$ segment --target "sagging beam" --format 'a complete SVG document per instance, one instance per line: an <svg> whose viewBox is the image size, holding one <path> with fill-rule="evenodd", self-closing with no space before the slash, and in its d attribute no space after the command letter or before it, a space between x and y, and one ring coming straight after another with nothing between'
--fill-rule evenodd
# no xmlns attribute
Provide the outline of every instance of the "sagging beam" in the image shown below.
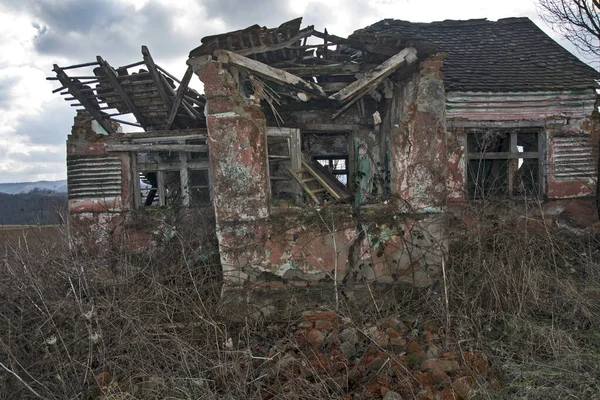
<svg viewBox="0 0 600 400"><path fill-rule="evenodd" d="M302 30L296 35L289 39L283 42L272 44L265 44L245 49L236 50L235 53L245 56L279 50L284 49L292 45L299 40L311 36L314 31L314 26L311 25L306 28Z"/></svg>
<svg viewBox="0 0 600 400"><path fill-rule="evenodd" d="M401 51L384 62L366 73L362 77L333 95L329 96L329 99L338 101L341 103L345 103L351 100L355 97L376 87L387 77L401 66L411 64L417 61L417 51L413 48L406 48Z"/></svg>
<svg viewBox="0 0 600 400"><path fill-rule="evenodd" d="M171 108L170 114L165 126L165 130L169 130L171 127L176 117L179 108L184 98L184 96L190 81L193 74L193 70L191 66L188 67L177 90L177 92Z"/></svg>
<svg viewBox="0 0 600 400"><path fill-rule="evenodd" d="M57 75L58 79L64 87L68 88L71 93L80 103L86 110L102 127L108 134L115 134L114 130L110 124L103 116L101 112L99 111L98 106L90 102L89 98L81 92L81 90L66 74L57 64L53 64L53 69Z"/></svg>
<svg viewBox="0 0 600 400"><path fill-rule="evenodd" d="M106 152L159 152L165 151L182 152L208 152L208 145L197 145L175 144L106 144Z"/></svg>
<svg viewBox="0 0 600 400"><path fill-rule="evenodd" d="M101 56L97 56L97 61L100 66L104 72L107 79L112 86L132 113L141 127L146 129L147 125L146 118L142 115L132 99L126 92L117 78L116 74L112 67ZM102 96L106 96L107 94L102 93Z"/></svg>
<svg viewBox="0 0 600 400"><path fill-rule="evenodd" d="M214 54L221 63L234 65L269 80L277 83L314 96L322 98L326 97L325 93L319 85L305 81L297 76L276 68L271 67L261 62L248 58L227 50L217 50Z"/></svg>

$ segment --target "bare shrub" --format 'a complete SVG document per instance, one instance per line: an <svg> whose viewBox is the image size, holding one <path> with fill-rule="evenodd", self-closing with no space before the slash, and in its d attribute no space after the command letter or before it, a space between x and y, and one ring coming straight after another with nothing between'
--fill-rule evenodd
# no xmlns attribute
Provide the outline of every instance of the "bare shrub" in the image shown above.
<svg viewBox="0 0 600 400"><path fill-rule="evenodd" d="M99 252L83 249L50 252L15 249L5 262L0 273L0 347L0 398L96 398L103 389L107 399L126 398L162 398L176 391L186 390L191 398L197 398L196 393L211 392L210 371L220 359L214 355L222 348L227 336L225 327L214 319L221 286L218 254L205 237L184 236L182 230L172 226L174 233L166 240L156 243L149 252L132 251L117 243L106 243ZM130 397L117 397L126 391ZM100 373L104 382L96 382Z"/></svg>
<svg viewBox="0 0 600 400"><path fill-rule="evenodd" d="M600 343L596 339L600 330L600 250L597 236L588 233L556 228L541 221L518 224L511 220L506 222L497 221L490 226L458 232L450 251L450 264L448 282L450 322L463 349L482 348L504 375L505 386L499 398L515 397L532 399L561 398L597 398L600 388L592 377L600 375Z"/></svg>

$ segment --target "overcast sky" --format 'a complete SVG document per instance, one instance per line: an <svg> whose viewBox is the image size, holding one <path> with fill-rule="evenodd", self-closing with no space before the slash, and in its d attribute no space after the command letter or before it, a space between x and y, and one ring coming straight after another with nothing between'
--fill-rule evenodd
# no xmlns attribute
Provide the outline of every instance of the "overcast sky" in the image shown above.
<svg viewBox="0 0 600 400"><path fill-rule="evenodd" d="M58 84L45 80L45 76L52 76L52 65L56 63L62 66L92 61L99 54L114 67L141 60L140 45L147 45L157 63L177 76L183 76L188 52L199 45L202 37L246 27L253 24L273 27L298 16L304 16L303 26L314 25L316 29L345 37L358 29L385 18L401 19L416 22L428 22L449 19L486 18L492 20L508 17L525 16L530 18L550 35L555 36L539 18L533 0L483 1L479 0L336 0L100 0L0 0L0 182L11 182L66 179L65 142L76 112L60 95L50 93ZM201 88L198 79L194 76L192 87ZM559 43L573 51L563 40Z"/></svg>

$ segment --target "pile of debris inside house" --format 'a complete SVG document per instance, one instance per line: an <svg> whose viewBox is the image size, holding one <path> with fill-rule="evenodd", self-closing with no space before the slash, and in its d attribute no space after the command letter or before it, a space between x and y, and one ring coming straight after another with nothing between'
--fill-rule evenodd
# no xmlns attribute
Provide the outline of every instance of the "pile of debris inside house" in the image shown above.
<svg viewBox="0 0 600 400"><path fill-rule="evenodd" d="M598 152L597 72L556 43L527 18L416 23L386 19L343 38L309 26L302 29L300 17L273 29L257 26L203 38L200 46L190 52L187 71L180 80L156 64L146 47L142 47L142 61L114 69L99 56L95 62L65 67L54 66L61 93L80 107L67 146L68 181L70 218L100 232L125 224L135 209L213 206L224 281L226 288L307 286L322 282L350 285L365 282L398 283L426 286L438 278L452 225L477 225L476 216L492 212L495 218L511 218L535 204L527 222L545 227L559 222L583 227L598 221L595 202ZM204 95L187 86L194 74L204 83ZM141 132L122 132L119 124L134 124ZM134 118L116 119L125 113Z"/></svg>

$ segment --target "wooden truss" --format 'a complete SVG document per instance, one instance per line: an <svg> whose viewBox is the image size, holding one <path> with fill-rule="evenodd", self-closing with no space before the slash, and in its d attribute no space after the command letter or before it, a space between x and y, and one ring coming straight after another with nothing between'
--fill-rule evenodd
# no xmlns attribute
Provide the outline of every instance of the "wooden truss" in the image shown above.
<svg viewBox="0 0 600 400"><path fill-rule="evenodd" d="M142 45L142 61L120 67L114 68L100 56L93 62L63 67L55 64L53 70L57 76L46 79L59 81L62 86L53 91L65 96L65 100L74 102L71 106L82 107L98 122L107 133L114 134L114 129L111 120L119 123L136 126L145 130L161 130L199 128L205 128L205 120L203 112L206 98L188 86L192 76L192 69L188 68L182 79L178 79L156 64L147 47ZM128 114L132 115L135 121L114 118Z"/></svg>

